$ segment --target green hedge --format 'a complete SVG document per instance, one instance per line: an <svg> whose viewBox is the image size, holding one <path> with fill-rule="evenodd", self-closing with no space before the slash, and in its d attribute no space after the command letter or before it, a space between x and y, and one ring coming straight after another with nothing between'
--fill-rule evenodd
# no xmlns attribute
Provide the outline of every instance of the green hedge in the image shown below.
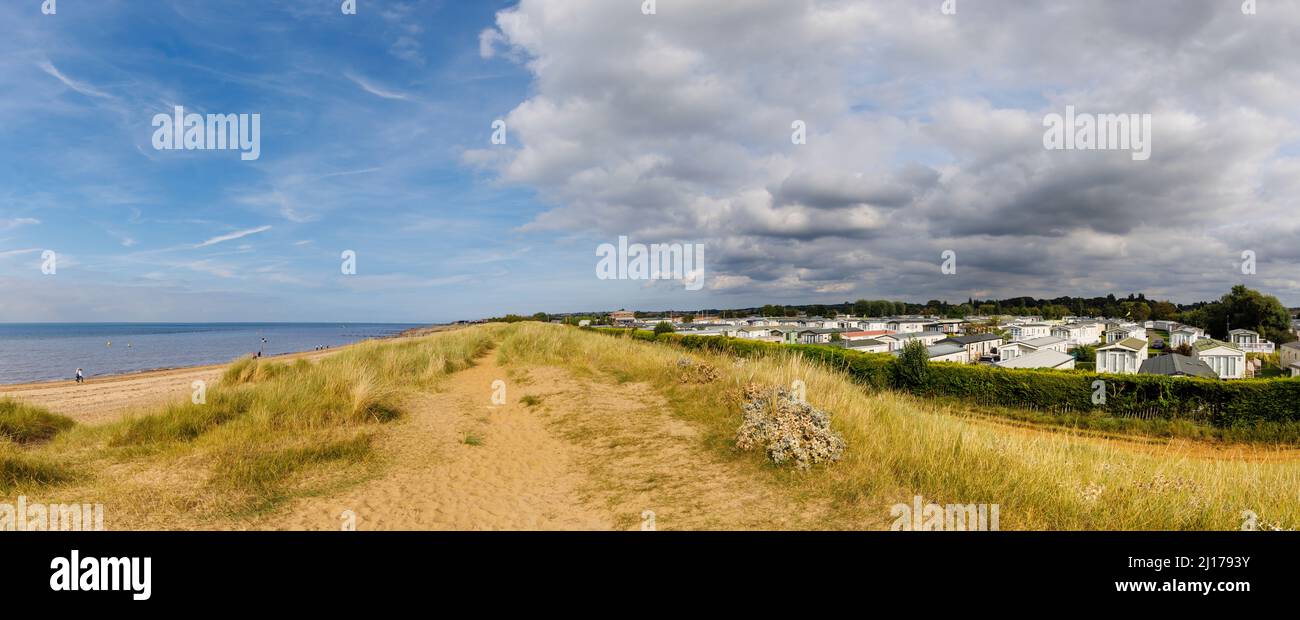
<svg viewBox="0 0 1300 620"><path fill-rule="evenodd" d="M984 365L930 363L927 384L907 390L922 396L953 396L985 404L1063 411L1092 411L1114 415L1198 420L1222 427L1250 426L1260 422L1300 422L1300 378L1248 379L1230 381L1140 374L1101 374L1087 370L1066 371L998 368ZM652 332L636 330L601 330L642 340L673 343L685 348L720 352L744 356L760 356L783 350L793 350L828 367L843 370L858 381L875 389L902 389L896 373L896 359L893 355L864 353L825 345L786 345L742 339L671 334L655 336ZM1107 394L1104 405L1093 405L1094 382L1103 380Z"/></svg>

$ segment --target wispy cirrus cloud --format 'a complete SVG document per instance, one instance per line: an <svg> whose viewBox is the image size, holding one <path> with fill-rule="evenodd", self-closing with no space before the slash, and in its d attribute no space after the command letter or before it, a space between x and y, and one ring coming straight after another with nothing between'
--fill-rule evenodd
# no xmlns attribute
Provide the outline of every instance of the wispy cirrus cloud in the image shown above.
<svg viewBox="0 0 1300 620"><path fill-rule="evenodd" d="M12 230L23 226L34 225L38 225L41 223L38 219L26 217L21 218L0 219L0 231Z"/></svg>
<svg viewBox="0 0 1300 620"><path fill-rule="evenodd" d="M64 74L48 60L44 60L37 63L37 66L46 73L56 78L66 86L77 92L89 96L106 99L112 99L111 95L88 84L71 78Z"/></svg>
<svg viewBox="0 0 1300 620"><path fill-rule="evenodd" d="M385 99L400 100L409 100L410 96L404 93L376 85L366 79L351 72L347 72L343 75L369 93Z"/></svg>
<svg viewBox="0 0 1300 620"><path fill-rule="evenodd" d="M40 250L37 248L29 248L27 249L12 250L4 251L0 251L0 258L5 258L33 253Z"/></svg>
<svg viewBox="0 0 1300 620"><path fill-rule="evenodd" d="M234 232L210 238L192 247L196 249L213 246L224 242L238 239L268 231L272 229L271 224L258 227Z"/></svg>

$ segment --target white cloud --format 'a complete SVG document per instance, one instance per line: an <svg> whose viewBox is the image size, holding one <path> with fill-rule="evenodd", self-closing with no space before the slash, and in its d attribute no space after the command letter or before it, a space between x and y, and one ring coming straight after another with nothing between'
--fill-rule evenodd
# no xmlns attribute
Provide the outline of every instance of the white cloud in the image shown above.
<svg viewBox="0 0 1300 620"><path fill-rule="evenodd" d="M808 295L966 298L967 294L1085 294L1163 289L1184 302L1217 296L1238 278L1228 267L1237 246L1268 248L1276 270L1300 270L1298 245L1274 224L1294 218L1294 163L1278 156L1300 140L1300 88L1300 65L1280 61L1300 53L1292 32L1300 26L1300 5L1272 5L1269 21L1244 18L1232 3L1161 0L1137 17L1119 0L1040 6L1009 0L979 2L954 20L929 3L760 0L745 3L679 2L651 17L604 0L522 0L479 37L480 55L488 59L505 51L533 73L532 90L507 116L513 147L465 151L465 164L494 171L502 181L532 187L553 207L522 228L612 237L623 233L642 241L707 241L713 290L768 291ZM1153 156L1135 163L1127 153L1043 150L1042 117L1068 105L1096 113L1152 114ZM959 277L937 279L941 251L959 251ZM791 122L806 122L807 145L791 145ZM1279 297L1300 303L1300 291L1277 277Z"/></svg>
<svg viewBox="0 0 1300 620"><path fill-rule="evenodd" d="M247 236L264 232L272 229L271 225L265 225L258 227L234 232L214 237L193 246L195 249L200 248L207 247L228 241L239 239Z"/></svg>
<svg viewBox="0 0 1300 620"><path fill-rule="evenodd" d="M39 219L23 217L24 218L0 219L0 231L15 229L22 226L31 225L38 225L41 223Z"/></svg>
<svg viewBox="0 0 1300 620"><path fill-rule="evenodd" d="M375 85L363 77L347 72L344 75L367 92L376 96L386 99L401 100L406 100L410 98L407 94L397 91L392 90Z"/></svg>
<svg viewBox="0 0 1300 620"><path fill-rule="evenodd" d="M83 82L71 79L62 73L50 61L46 60L37 63L38 67L48 74L56 78L66 86L78 92L88 96L107 99L112 97L109 94Z"/></svg>

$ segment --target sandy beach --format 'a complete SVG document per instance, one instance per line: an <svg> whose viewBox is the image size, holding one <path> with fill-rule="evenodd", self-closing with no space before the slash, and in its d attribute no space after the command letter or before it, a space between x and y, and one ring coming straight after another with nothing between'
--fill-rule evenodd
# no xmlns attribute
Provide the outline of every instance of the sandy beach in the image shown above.
<svg viewBox="0 0 1300 620"><path fill-rule="evenodd" d="M210 384L218 380L228 363L190 367L158 370L91 378L80 384L70 380L66 381L0 385L0 398L8 397L39 405L72 418L82 424L99 424L114 421L134 410L147 409L167 402L186 398L191 394L193 381L201 380ZM265 358L276 361L292 361L298 359L316 360L334 353L342 349L332 349L324 351L310 351Z"/></svg>
<svg viewBox="0 0 1300 620"><path fill-rule="evenodd" d="M81 385L71 380L0 385L0 398L8 397L39 405L72 418L79 423L93 425L114 421L135 410L149 409L168 402L186 398L192 393L194 381L201 380L210 384L217 380L229 363L163 369L88 378ZM264 357L269 361L283 362L304 359L315 361L336 353L352 344L320 351L307 351ZM458 326L430 326L406 331L385 340L419 337L456 328Z"/></svg>

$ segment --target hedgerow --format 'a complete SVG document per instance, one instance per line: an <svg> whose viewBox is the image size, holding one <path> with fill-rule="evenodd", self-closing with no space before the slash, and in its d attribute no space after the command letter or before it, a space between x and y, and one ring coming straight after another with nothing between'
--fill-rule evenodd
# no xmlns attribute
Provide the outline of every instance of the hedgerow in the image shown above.
<svg viewBox="0 0 1300 620"><path fill-rule="evenodd" d="M841 369L861 383L875 389L895 389L923 396L952 396L971 400L982 404L1030 408L1061 412L1092 412L1114 416L1194 420L1226 428L1272 423L1300 422L1300 378L1222 380L1138 374L1102 374L1087 370L1070 371L996 368L991 366L945 363L929 363L923 384L901 376L898 359L889 354L865 353L824 345L791 345L713 336L699 336L631 330L600 330L641 340L676 344L684 348L726 353L743 357L769 355L779 351L795 351L826 366Z"/></svg>

